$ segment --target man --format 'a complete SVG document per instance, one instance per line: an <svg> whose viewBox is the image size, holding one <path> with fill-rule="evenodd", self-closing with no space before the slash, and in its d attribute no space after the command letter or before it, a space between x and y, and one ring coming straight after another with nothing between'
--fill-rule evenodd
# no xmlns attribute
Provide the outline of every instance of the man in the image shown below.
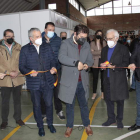
<svg viewBox="0 0 140 140"><path fill-rule="evenodd" d="M60 34L60 38L63 40L67 39L67 33L65 32L61 32Z"/></svg>
<svg viewBox="0 0 140 140"><path fill-rule="evenodd" d="M43 42L50 44L51 47L54 53L56 63L56 67L58 75L58 84L54 89L54 102L56 113L60 120L64 120L65 119L65 115L64 117L62 109L62 104L59 98L58 99L59 85L60 87L59 83L61 74L61 66L58 60L58 53L60 48L61 42L62 41L60 37L59 38L55 32L55 27L54 23L50 22L47 22L45 25L45 33L43 37ZM55 78L56 79L57 79L56 75ZM43 108L43 103L42 106Z"/></svg>
<svg viewBox="0 0 140 140"><path fill-rule="evenodd" d="M140 67L139 69L140 65L140 40L135 47L135 48L131 56L130 62L131 64L129 66L130 69L134 71L134 75L136 80L136 98L137 108L137 112L136 123L127 129L133 131L139 129L140 129ZM137 67L139 68L136 68Z"/></svg>
<svg viewBox="0 0 140 140"><path fill-rule="evenodd" d="M67 128L65 133L65 137L70 137L70 136L72 132L74 119L74 108L75 100L76 96L77 96L81 111L81 117L87 133L87 135L92 135L93 133L91 127L90 129L89 112L87 102L87 100L89 96L89 79L87 69L93 65L93 61L92 56L90 49L89 43L86 42L86 39L89 32L89 29L84 25L77 25L74 30L74 34L68 39L63 41L59 52L59 60L62 65L62 74L60 83L59 98L66 103L67 124L66 126Z"/></svg>
<svg viewBox="0 0 140 140"><path fill-rule="evenodd" d="M31 42L21 48L19 63L19 68L22 74L29 74L27 73L32 72L31 74L26 76L27 88L28 89L30 90L31 95L31 99L33 103L33 110L35 119L37 123L37 125L39 129L39 133L37 133L41 136L44 136L45 134L44 130L42 117L40 103L41 98L42 96L45 102L46 109L47 123L51 133L55 133L56 131L53 125L53 105L52 101L53 95L54 82L55 82L53 74L56 72L55 65L54 57L53 52L49 44L43 43L42 44L42 39L40 30L37 28L31 28L28 34L30 41ZM48 70L48 72L44 73L39 73L36 71L45 71Z"/></svg>
<svg viewBox="0 0 140 140"><path fill-rule="evenodd" d="M107 109L108 119L105 123L101 124L104 126L109 126L117 121L117 127L118 129L122 129L123 128L123 124L122 122L123 118L124 100L128 98L129 96L128 91L128 87L126 73L126 69L122 67L127 67L129 64L129 51L127 47L117 42L119 38L119 34L116 30L112 29L109 29L106 34L107 46L102 49L101 56L101 67L105 67L104 72L104 98L107 105ZM117 116L115 116L114 109L114 105L115 101L117 104ZM109 65L106 66L105 61L109 61Z"/></svg>
<svg viewBox="0 0 140 140"><path fill-rule="evenodd" d="M6 31L5 29L3 36L4 36L2 40L0 40L0 71L2 78L1 76L0 85L1 89L2 105L2 109L1 113L2 121L1 128L2 130L5 129L8 124L9 106L9 104L11 93L13 94L14 106L14 114L13 116L16 121L16 123L20 125L20 126L24 125L24 123L21 119L21 92L22 86L24 83L25 82L24 77L18 77L19 73L20 74L18 65L19 65L18 59L19 61L19 56L21 48L21 45L17 43L14 39L14 34L13 30L9 29L7 29ZM7 73L7 77L6 75Z"/></svg>

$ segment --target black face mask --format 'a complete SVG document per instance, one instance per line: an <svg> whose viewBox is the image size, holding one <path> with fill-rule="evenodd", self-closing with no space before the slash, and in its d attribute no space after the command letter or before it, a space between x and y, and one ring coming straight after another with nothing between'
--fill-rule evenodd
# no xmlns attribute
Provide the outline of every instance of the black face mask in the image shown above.
<svg viewBox="0 0 140 140"><path fill-rule="evenodd" d="M79 44L77 45L83 45L85 43L86 39L87 38L80 38L77 40L75 41Z"/></svg>
<svg viewBox="0 0 140 140"><path fill-rule="evenodd" d="M14 40L13 38L9 38L8 40L7 38L7 43L10 44L11 44L15 41Z"/></svg>
<svg viewBox="0 0 140 140"><path fill-rule="evenodd" d="M101 39L102 37L99 35L96 36L97 39Z"/></svg>
<svg viewBox="0 0 140 140"><path fill-rule="evenodd" d="M62 37L62 40L65 40L66 38L67 37Z"/></svg>

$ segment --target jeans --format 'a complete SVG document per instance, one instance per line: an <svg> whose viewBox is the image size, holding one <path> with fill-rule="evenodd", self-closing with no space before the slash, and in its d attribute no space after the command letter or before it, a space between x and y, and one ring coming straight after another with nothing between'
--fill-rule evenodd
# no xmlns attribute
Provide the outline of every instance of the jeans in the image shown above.
<svg viewBox="0 0 140 140"><path fill-rule="evenodd" d="M133 72L132 81L131 88L134 89L136 89L136 82L135 77Z"/></svg>
<svg viewBox="0 0 140 140"><path fill-rule="evenodd" d="M137 114L136 123L139 127L140 125L140 82L136 80L136 96L137 110Z"/></svg>
<svg viewBox="0 0 140 140"><path fill-rule="evenodd" d="M71 104L67 103L66 106L66 108L67 122L66 126L71 128L73 127L74 119L74 109L75 101L76 95L79 103L81 113L81 117L83 122L83 125L86 127L90 124L89 115L88 105L85 97L85 93L82 83L82 81L81 81L79 82L78 83L74 99L73 98L73 103Z"/></svg>
<svg viewBox="0 0 140 140"><path fill-rule="evenodd" d="M36 90L30 90L32 103L33 103L33 107L34 117L37 123L38 128L43 128L43 123L41 109L41 97L43 98L45 102L46 110L47 123L48 125L52 125L53 123L53 105L52 101L53 95L53 89L50 89L48 85L45 81L41 81L40 89Z"/></svg>

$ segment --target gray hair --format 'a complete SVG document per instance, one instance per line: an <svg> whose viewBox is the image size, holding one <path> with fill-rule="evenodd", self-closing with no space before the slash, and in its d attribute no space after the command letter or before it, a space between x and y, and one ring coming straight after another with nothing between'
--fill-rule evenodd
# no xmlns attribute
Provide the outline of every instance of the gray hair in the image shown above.
<svg viewBox="0 0 140 140"><path fill-rule="evenodd" d="M36 31L41 31L37 28L32 28L28 31L28 35L29 39L31 37L33 37L33 32Z"/></svg>
<svg viewBox="0 0 140 140"><path fill-rule="evenodd" d="M106 35L111 32L114 32L115 36L115 37L119 38L119 34L117 30L113 29L109 29L108 31L107 29Z"/></svg>

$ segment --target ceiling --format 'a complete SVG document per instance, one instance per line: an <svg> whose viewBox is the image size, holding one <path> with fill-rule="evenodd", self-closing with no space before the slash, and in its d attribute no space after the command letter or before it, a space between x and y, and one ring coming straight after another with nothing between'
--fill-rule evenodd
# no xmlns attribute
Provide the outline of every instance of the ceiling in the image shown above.
<svg viewBox="0 0 140 140"><path fill-rule="evenodd" d="M39 4L39 0L0 0L0 14L9 13L17 12L26 11L32 10L35 6ZM96 0L79 0L79 2L83 5L86 10L89 10L90 9L98 6L98 3L101 5L110 1L112 0L98 0L98 2L96 2Z"/></svg>
<svg viewBox="0 0 140 140"><path fill-rule="evenodd" d="M101 5L105 3L112 1L110 0L79 0L79 2L83 5L86 10L88 10L92 8L94 8L98 6L98 4ZM97 2L96 3L96 1L97 1Z"/></svg>
<svg viewBox="0 0 140 140"><path fill-rule="evenodd" d="M9 13L16 12L27 11L32 9L37 5L39 4L39 0L0 0L0 14Z"/></svg>

